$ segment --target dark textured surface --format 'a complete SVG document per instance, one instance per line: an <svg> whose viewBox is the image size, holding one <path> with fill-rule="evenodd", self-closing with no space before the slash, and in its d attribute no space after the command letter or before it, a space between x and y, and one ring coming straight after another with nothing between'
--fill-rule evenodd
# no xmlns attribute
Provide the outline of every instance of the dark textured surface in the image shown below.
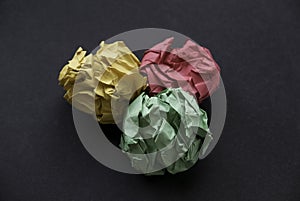
<svg viewBox="0 0 300 201"><path fill-rule="evenodd" d="M231 200L278 201L300 201L300 157L299 90L299 65L300 5L298 0L253 0L249 1L237 0L182 1L176 0L160 1L63 1L0 0L0 53L1 68L0 91L1 95L0 116L0 201L31 201L144 200L178 200L227 201ZM79 45L91 51L102 40L124 31L144 27L158 27L170 29L183 33L211 50L222 69L222 75L226 88L228 103L228 112L224 132L216 148L206 159L199 162L189 171L174 176L158 177L148 177L118 173L103 166L93 159L84 148L77 136L72 120L71 107L62 99L63 91L57 84L57 76L60 69L71 56Z"/></svg>

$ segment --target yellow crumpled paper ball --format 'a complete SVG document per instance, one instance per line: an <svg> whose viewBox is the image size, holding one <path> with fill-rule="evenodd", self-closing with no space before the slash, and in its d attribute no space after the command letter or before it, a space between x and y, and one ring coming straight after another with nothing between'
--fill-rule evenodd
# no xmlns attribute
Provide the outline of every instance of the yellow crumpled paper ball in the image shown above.
<svg viewBox="0 0 300 201"><path fill-rule="evenodd" d="M139 74L138 68L140 64L138 59L130 50L123 41L119 41L109 44L105 44L103 40L100 44L100 48L94 55L90 54L86 56L86 52L80 47L76 52L73 58L64 66L59 75L59 84L63 87L66 92L64 98L77 109L90 114L95 114L98 121L103 124L116 123L122 122L124 113L130 101L139 95L146 87L146 78ZM76 89L74 92L73 87L76 82ZM113 110L114 116L112 113L112 102L113 104Z"/></svg>

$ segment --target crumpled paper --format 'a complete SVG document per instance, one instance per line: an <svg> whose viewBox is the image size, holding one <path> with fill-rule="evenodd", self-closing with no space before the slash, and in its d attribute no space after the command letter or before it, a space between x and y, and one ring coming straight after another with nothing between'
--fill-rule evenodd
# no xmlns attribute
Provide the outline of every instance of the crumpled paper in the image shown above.
<svg viewBox="0 0 300 201"><path fill-rule="evenodd" d="M199 103L206 98L210 96L215 90L218 87L220 79L220 69L218 65L214 60L209 50L203 47L202 47L190 40L186 41L182 48L172 49L171 48L174 38L168 38L145 52L144 56L141 62L141 67L140 71L143 75L147 75L151 94L156 94L166 88L172 88L180 87L194 95L197 99Z"/></svg>
<svg viewBox="0 0 300 201"><path fill-rule="evenodd" d="M86 56L86 52L80 47L68 64L64 66L59 75L59 83L66 91L64 98L76 108L84 112L91 114L95 114L98 121L105 124L112 123L117 123L123 119L123 115L127 105L122 103L127 103L141 93L146 87L146 79L138 73L138 67L140 63L137 58L122 41L118 41L111 44L105 44L103 40L100 44L100 48L94 55L90 54ZM114 116L112 113L111 102L114 101L118 107L114 112ZM76 80L76 92L72 91ZM119 84L120 79L122 82Z"/></svg>
<svg viewBox="0 0 300 201"><path fill-rule="evenodd" d="M187 170L196 163L200 154L204 154L212 138L207 122L207 115L205 111L200 109L195 98L191 95L180 88L169 88L154 96L150 97L145 93L140 94L129 106L126 114L124 118L123 129L123 134L121 138L120 147L129 157L133 168L145 174L164 174L166 171L173 174ZM153 171L155 167L163 167L163 169Z"/></svg>

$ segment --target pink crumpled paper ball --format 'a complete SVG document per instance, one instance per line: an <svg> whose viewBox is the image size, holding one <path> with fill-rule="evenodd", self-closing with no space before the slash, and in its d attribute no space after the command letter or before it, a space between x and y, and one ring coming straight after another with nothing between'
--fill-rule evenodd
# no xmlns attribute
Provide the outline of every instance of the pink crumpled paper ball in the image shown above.
<svg viewBox="0 0 300 201"><path fill-rule="evenodd" d="M140 73L148 77L148 83L150 91L150 95L154 95L167 88L177 88L179 87L195 96L199 103L200 103L214 92L218 86L220 81L220 68L213 58L211 52L206 48L201 46L190 40L187 40L183 47L173 49L171 48L174 38L168 38L145 52L141 62Z"/></svg>

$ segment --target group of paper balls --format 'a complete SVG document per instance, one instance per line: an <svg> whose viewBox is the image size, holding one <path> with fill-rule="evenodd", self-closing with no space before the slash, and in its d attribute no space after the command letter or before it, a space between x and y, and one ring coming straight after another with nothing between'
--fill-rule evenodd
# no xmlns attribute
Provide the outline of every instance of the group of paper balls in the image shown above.
<svg viewBox="0 0 300 201"><path fill-rule="evenodd" d="M117 124L121 126L122 133L119 147L129 158L132 166L135 170L148 175L161 175L167 172L173 174L187 170L197 162L200 154L204 154L213 136L209 130L207 113L199 105L204 100L208 98L218 87L220 80L220 69L209 50L197 44L191 40L187 40L181 48L171 48L174 38L169 38L145 51L141 62L122 40L109 44L102 41L96 53L87 54L80 46L74 56L61 70L58 79L65 92L64 98L78 110L93 115L100 124ZM154 171L154 166L162 167ZM75 83L77 89L73 91Z"/></svg>

